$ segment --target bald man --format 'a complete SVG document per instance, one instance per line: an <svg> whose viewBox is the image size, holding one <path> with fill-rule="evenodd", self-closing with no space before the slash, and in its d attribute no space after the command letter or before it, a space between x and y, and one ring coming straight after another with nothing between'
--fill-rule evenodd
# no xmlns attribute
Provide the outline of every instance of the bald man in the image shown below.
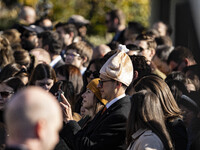
<svg viewBox="0 0 200 150"><path fill-rule="evenodd" d="M41 48L34 48L36 49L32 49L30 52L31 55L35 56L36 62L37 63L34 65L38 66L36 65L42 63L49 64L51 63L51 58L49 52L48 53L45 49Z"/></svg>
<svg viewBox="0 0 200 150"><path fill-rule="evenodd" d="M98 46L93 49L93 54L92 59L101 58L105 56L103 55L105 55L109 52L111 51L110 47L104 44L102 44Z"/></svg>
<svg viewBox="0 0 200 150"><path fill-rule="evenodd" d="M19 14L19 20L23 20L26 25L29 25L35 22L36 20L36 12L34 8L29 6L23 6Z"/></svg>
<svg viewBox="0 0 200 150"><path fill-rule="evenodd" d="M59 141L59 132L62 126L62 115L61 110L59 104L55 98L51 95L42 89L38 87L28 87L15 95L11 99L6 109L5 118L7 126L8 131L7 146L6 150L22 150L26 149L31 150L52 150Z"/></svg>

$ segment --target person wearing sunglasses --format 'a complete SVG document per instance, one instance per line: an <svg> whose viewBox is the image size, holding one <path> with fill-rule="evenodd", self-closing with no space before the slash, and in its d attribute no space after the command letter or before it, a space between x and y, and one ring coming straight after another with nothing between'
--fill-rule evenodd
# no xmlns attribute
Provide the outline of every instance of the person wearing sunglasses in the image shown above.
<svg viewBox="0 0 200 150"><path fill-rule="evenodd" d="M24 87L24 85L20 78L16 77L11 77L5 80L0 83L0 122L4 122L3 119L3 114L5 106L9 100L12 96L13 95L20 89L23 87Z"/></svg>
<svg viewBox="0 0 200 150"><path fill-rule="evenodd" d="M108 102L104 108L104 109L99 112L94 118L91 123L86 125L82 130L78 123L74 121L70 113L70 106L66 99L62 105L65 117L65 122L66 124L62 130L61 135L65 141L69 141L69 145L76 149L82 150L89 149L102 149L106 150L115 149L122 150L126 149L125 134L126 136L126 123L128 119L128 115L130 111L131 106L131 102L129 96L125 95L125 91L132 81L133 77L133 67L130 57L124 52L128 51L125 46L120 46L118 52L108 59L106 63L103 66L100 71L100 78L99 82L98 87L100 91L102 98L107 100Z"/></svg>
<svg viewBox="0 0 200 150"><path fill-rule="evenodd" d="M92 79L96 78L99 78L99 74L100 76L99 72L101 68L105 62L104 59L98 58L97 59L93 59L92 62L91 60L86 71L84 75L84 77L86 77L87 82L86 86Z"/></svg>
<svg viewBox="0 0 200 150"><path fill-rule="evenodd" d="M154 61L153 60L154 57L156 53L156 50L157 44L155 40L154 36L149 33L141 33L143 34L139 34L136 38L136 39L133 44L139 47L140 47L140 51L139 51L138 55L144 56L146 58L147 62L150 66L152 70L152 74L153 73L159 76L164 79L166 78L166 75L157 68Z"/></svg>

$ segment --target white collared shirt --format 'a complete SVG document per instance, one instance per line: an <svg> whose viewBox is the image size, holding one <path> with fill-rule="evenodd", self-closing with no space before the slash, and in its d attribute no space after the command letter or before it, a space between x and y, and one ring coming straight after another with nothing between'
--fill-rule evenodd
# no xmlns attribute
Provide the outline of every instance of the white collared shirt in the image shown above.
<svg viewBox="0 0 200 150"><path fill-rule="evenodd" d="M87 68L85 67L83 67L82 70L80 70L82 76L84 74Z"/></svg>
<svg viewBox="0 0 200 150"><path fill-rule="evenodd" d="M106 104L106 108L108 109L109 107L120 99L126 96L126 94L123 94L115 98Z"/></svg>
<svg viewBox="0 0 200 150"><path fill-rule="evenodd" d="M57 62L59 62L62 58L60 55L57 57L52 61L51 60L50 66L53 67L55 66Z"/></svg>

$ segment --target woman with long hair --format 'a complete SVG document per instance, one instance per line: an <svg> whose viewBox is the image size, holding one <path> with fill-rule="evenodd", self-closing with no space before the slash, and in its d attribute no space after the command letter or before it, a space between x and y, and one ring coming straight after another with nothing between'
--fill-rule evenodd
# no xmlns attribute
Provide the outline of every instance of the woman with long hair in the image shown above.
<svg viewBox="0 0 200 150"><path fill-rule="evenodd" d="M132 95L131 99L132 103L127 125L127 138L128 150L165 150L169 150L173 149L173 146L165 125L165 121L163 111L159 100L157 96L153 93L146 90L142 90Z"/></svg>
<svg viewBox="0 0 200 150"><path fill-rule="evenodd" d="M97 86L98 86L100 78L96 78L92 80L91 80L87 86L87 87L86 91L82 94L83 101L82 102L82 106L86 109L87 109L88 114L91 118L91 121L97 113L104 107L107 102L107 100L103 99L102 99L100 91Z"/></svg>
<svg viewBox="0 0 200 150"><path fill-rule="evenodd" d="M85 92L82 95L83 100L82 101L82 108L80 109L85 109L83 117L83 119L79 121L79 125L83 128L89 121L93 120L93 119L98 112L103 109L107 102L107 100L103 99L101 96L100 90L99 90L97 86L98 86L100 78L96 78L92 80L91 80L87 86L87 88Z"/></svg>
<svg viewBox="0 0 200 150"><path fill-rule="evenodd" d="M149 75L142 78L138 81L134 87L134 90L137 92L141 90L145 90L153 92L159 99L164 113L165 123L171 138L173 142L174 148L177 150L185 150L187 147L188 140L187 139L187 133L186 129L182 120L181 111L176 102L169 88L165 82L164 81L164 80L157 76L153 75Z"/></svg>
<svg viewBox="0 0 200 150"><path fill-rule="evenodd" d="M46 64L38 64L34 70L33 71L30 78L29 85L34 85L39 86L48 91L50 90L50 89L56 81L56 74L54 70L50 65Z"/></svg>

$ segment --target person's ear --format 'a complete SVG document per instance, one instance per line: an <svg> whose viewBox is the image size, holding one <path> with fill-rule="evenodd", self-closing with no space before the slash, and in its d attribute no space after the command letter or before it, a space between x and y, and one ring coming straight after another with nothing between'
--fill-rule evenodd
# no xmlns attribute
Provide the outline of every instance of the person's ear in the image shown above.
<svg viewBox="0 0 200 150"><path fill-rule="evenodd" d="M46 135L45 134L46 122L43 120L39 120L35 125L35 133L34 134L36 135L33 135L39 139L41 139L45 137Z"/></svg>
<svg viewBox="0 0 200 150"><path fill-rule="evenodd" d="M86 61L87 63L87 59L88 60L86 56L82 57L81 56L82 62L83 65Z"/></svg>
<svg viewBox="0 0 200 150"><path fill-rule="evenodd" d="M185 66L189 66L190 64L190 62L188 58L184 58L184 60Z"/></svg>
<svg viewBox="0 0 200 150"><path fill-rule="evenodd" d="M133 77L133 81L137 79L139 75L138 73L139 72L135 70L134 73Z"/></svg>
<svg viewBox="0 0 200 150"><path fill-rule="evenodd" d="M150 49L150 57L153 58L156 52L155 49Z"/></svg>
<svg viewBox="0 0 200 150"><path fill-rule="evenodd" d="M120 88L122 85L122 83L117 81L116 82L117 88Z"/></svg>

